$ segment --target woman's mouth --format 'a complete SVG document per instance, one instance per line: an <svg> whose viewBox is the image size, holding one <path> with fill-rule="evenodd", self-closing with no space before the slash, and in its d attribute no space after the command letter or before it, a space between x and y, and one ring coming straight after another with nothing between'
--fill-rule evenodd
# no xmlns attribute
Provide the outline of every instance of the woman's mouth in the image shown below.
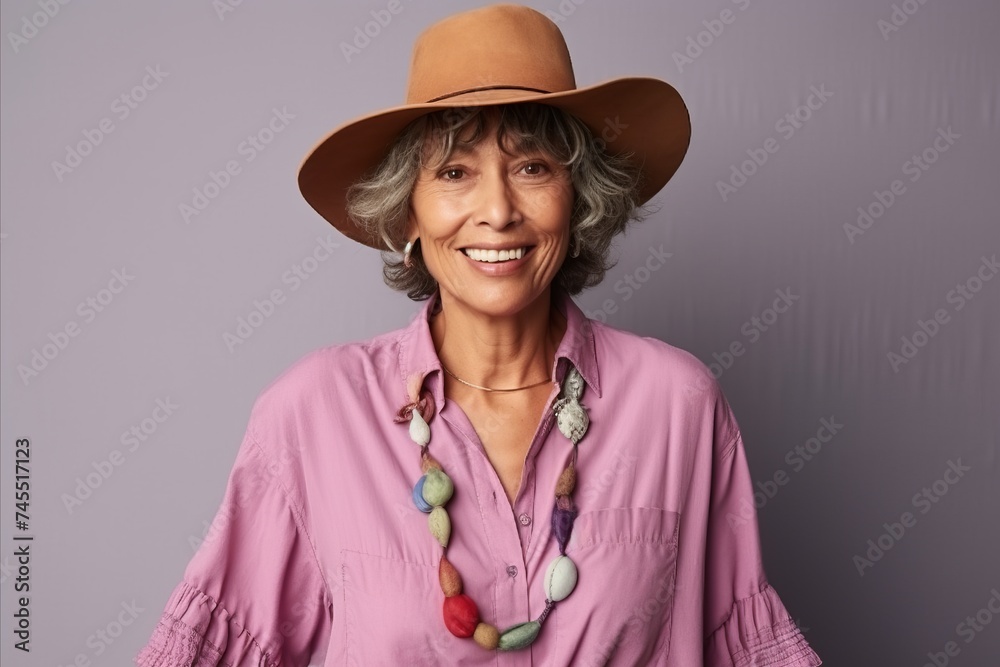
<svg viewBox="0 0 1000 667"><path fill-rule="evenodd" d="M489 263L493 263L504 262L523 258L534 246L524 246L520 247L497 250L493 249L463 248L462 252L471 259L478 262Z"/></svg>

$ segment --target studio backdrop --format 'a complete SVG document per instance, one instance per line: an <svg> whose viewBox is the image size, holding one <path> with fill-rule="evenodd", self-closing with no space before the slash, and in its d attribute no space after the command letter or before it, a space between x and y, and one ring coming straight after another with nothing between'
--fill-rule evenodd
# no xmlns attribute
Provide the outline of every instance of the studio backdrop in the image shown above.
<svg viewBox="0 0 1000 667"><path fill-rule="evenodd" d="M989 666L1000 656L1000 496L997 454L1000 395L1000 210L1000 6L994 0L730 0L694 1L531 0L564 31L580 87L621 75L650 75L672 82L689 104L694 134L677 176L653 199L657 211L618 240L607 280L576 298L589 317L690 350L717 376L740 423L755 487L766 572L809 642L830 667ZM6 666L126 665L147 640L174 585L212 525L256 395L283 370L314 349L365 338L406 325L421 306L382 284L380 255L343 237L309 207L297 192L296 168L318 137L350 117L401 103L412 43L424 27L479 2L391 0L316 2L11 0L2 4L2 349L0 659ZM611 143L622 119L611 119L604 133Z"/></svg>

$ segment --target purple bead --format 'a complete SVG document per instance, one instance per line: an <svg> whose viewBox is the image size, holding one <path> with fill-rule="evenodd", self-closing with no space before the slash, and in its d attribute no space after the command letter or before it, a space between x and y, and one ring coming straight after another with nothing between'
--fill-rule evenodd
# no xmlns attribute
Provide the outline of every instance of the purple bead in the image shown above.
<svg viewBox="0 0 1000 667"><path fill-rule="evenodd" d="M414 487L412 494L413 501L416 506L421 512L428 513L434 508L423 499L423 488L426 477L426 475L422 476Z"/></svg>
<svg viewBox="0 0 1000 667"><path fill-rule="evenodd" d="M573 523L577 515L577 509L564 509L557 506L553 509L551 522L552 530L559 545L560 553L565 554L565 550L571 534Z"/></svg>

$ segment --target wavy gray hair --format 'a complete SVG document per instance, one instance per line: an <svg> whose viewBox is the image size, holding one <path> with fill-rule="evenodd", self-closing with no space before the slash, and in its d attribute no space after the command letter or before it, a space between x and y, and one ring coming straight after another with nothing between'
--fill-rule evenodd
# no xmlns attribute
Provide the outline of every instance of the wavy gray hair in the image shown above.
<svg viewBox="0 0 1000 667"><path fill-rule="evenodd" d="M378 166L347 189L347 214L360 226L393 250L382 251L384 282L393 289L406 292L412 300L424 300L433 295L438 286L422 259L419 242L411 252L411 267L405 267L400 253L406 242L405 233L411 193L421 168L443 165L457 145L474 145L483 140L488 126L496 120L498 145L507 153L540 151L570 169L575 196L570 220L571 250L553 281L573 295L600 283L616 262L609 260L611 241L631 223L643 220L650 211L638 204L641 171L626 154L611 155L580 119L558 108L536 103L520 103L477 107L452 108L428 114L410 123L401 133Z"/></svg>

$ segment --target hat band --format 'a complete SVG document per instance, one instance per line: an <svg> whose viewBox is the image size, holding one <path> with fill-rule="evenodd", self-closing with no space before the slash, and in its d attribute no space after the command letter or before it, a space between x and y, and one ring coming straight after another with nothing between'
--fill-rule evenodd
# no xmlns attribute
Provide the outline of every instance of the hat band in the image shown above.
<svg viewBox="0 0 1000 667"><path fill-rule="evenodd" d="M446 94L427 101L426 103L431 103L468 93L490 90L502 89L521 90L545 94L549 94L551 91L544 90L520 86L513 86L497 85L495 86L488 86L466 89Z"/></svg>

